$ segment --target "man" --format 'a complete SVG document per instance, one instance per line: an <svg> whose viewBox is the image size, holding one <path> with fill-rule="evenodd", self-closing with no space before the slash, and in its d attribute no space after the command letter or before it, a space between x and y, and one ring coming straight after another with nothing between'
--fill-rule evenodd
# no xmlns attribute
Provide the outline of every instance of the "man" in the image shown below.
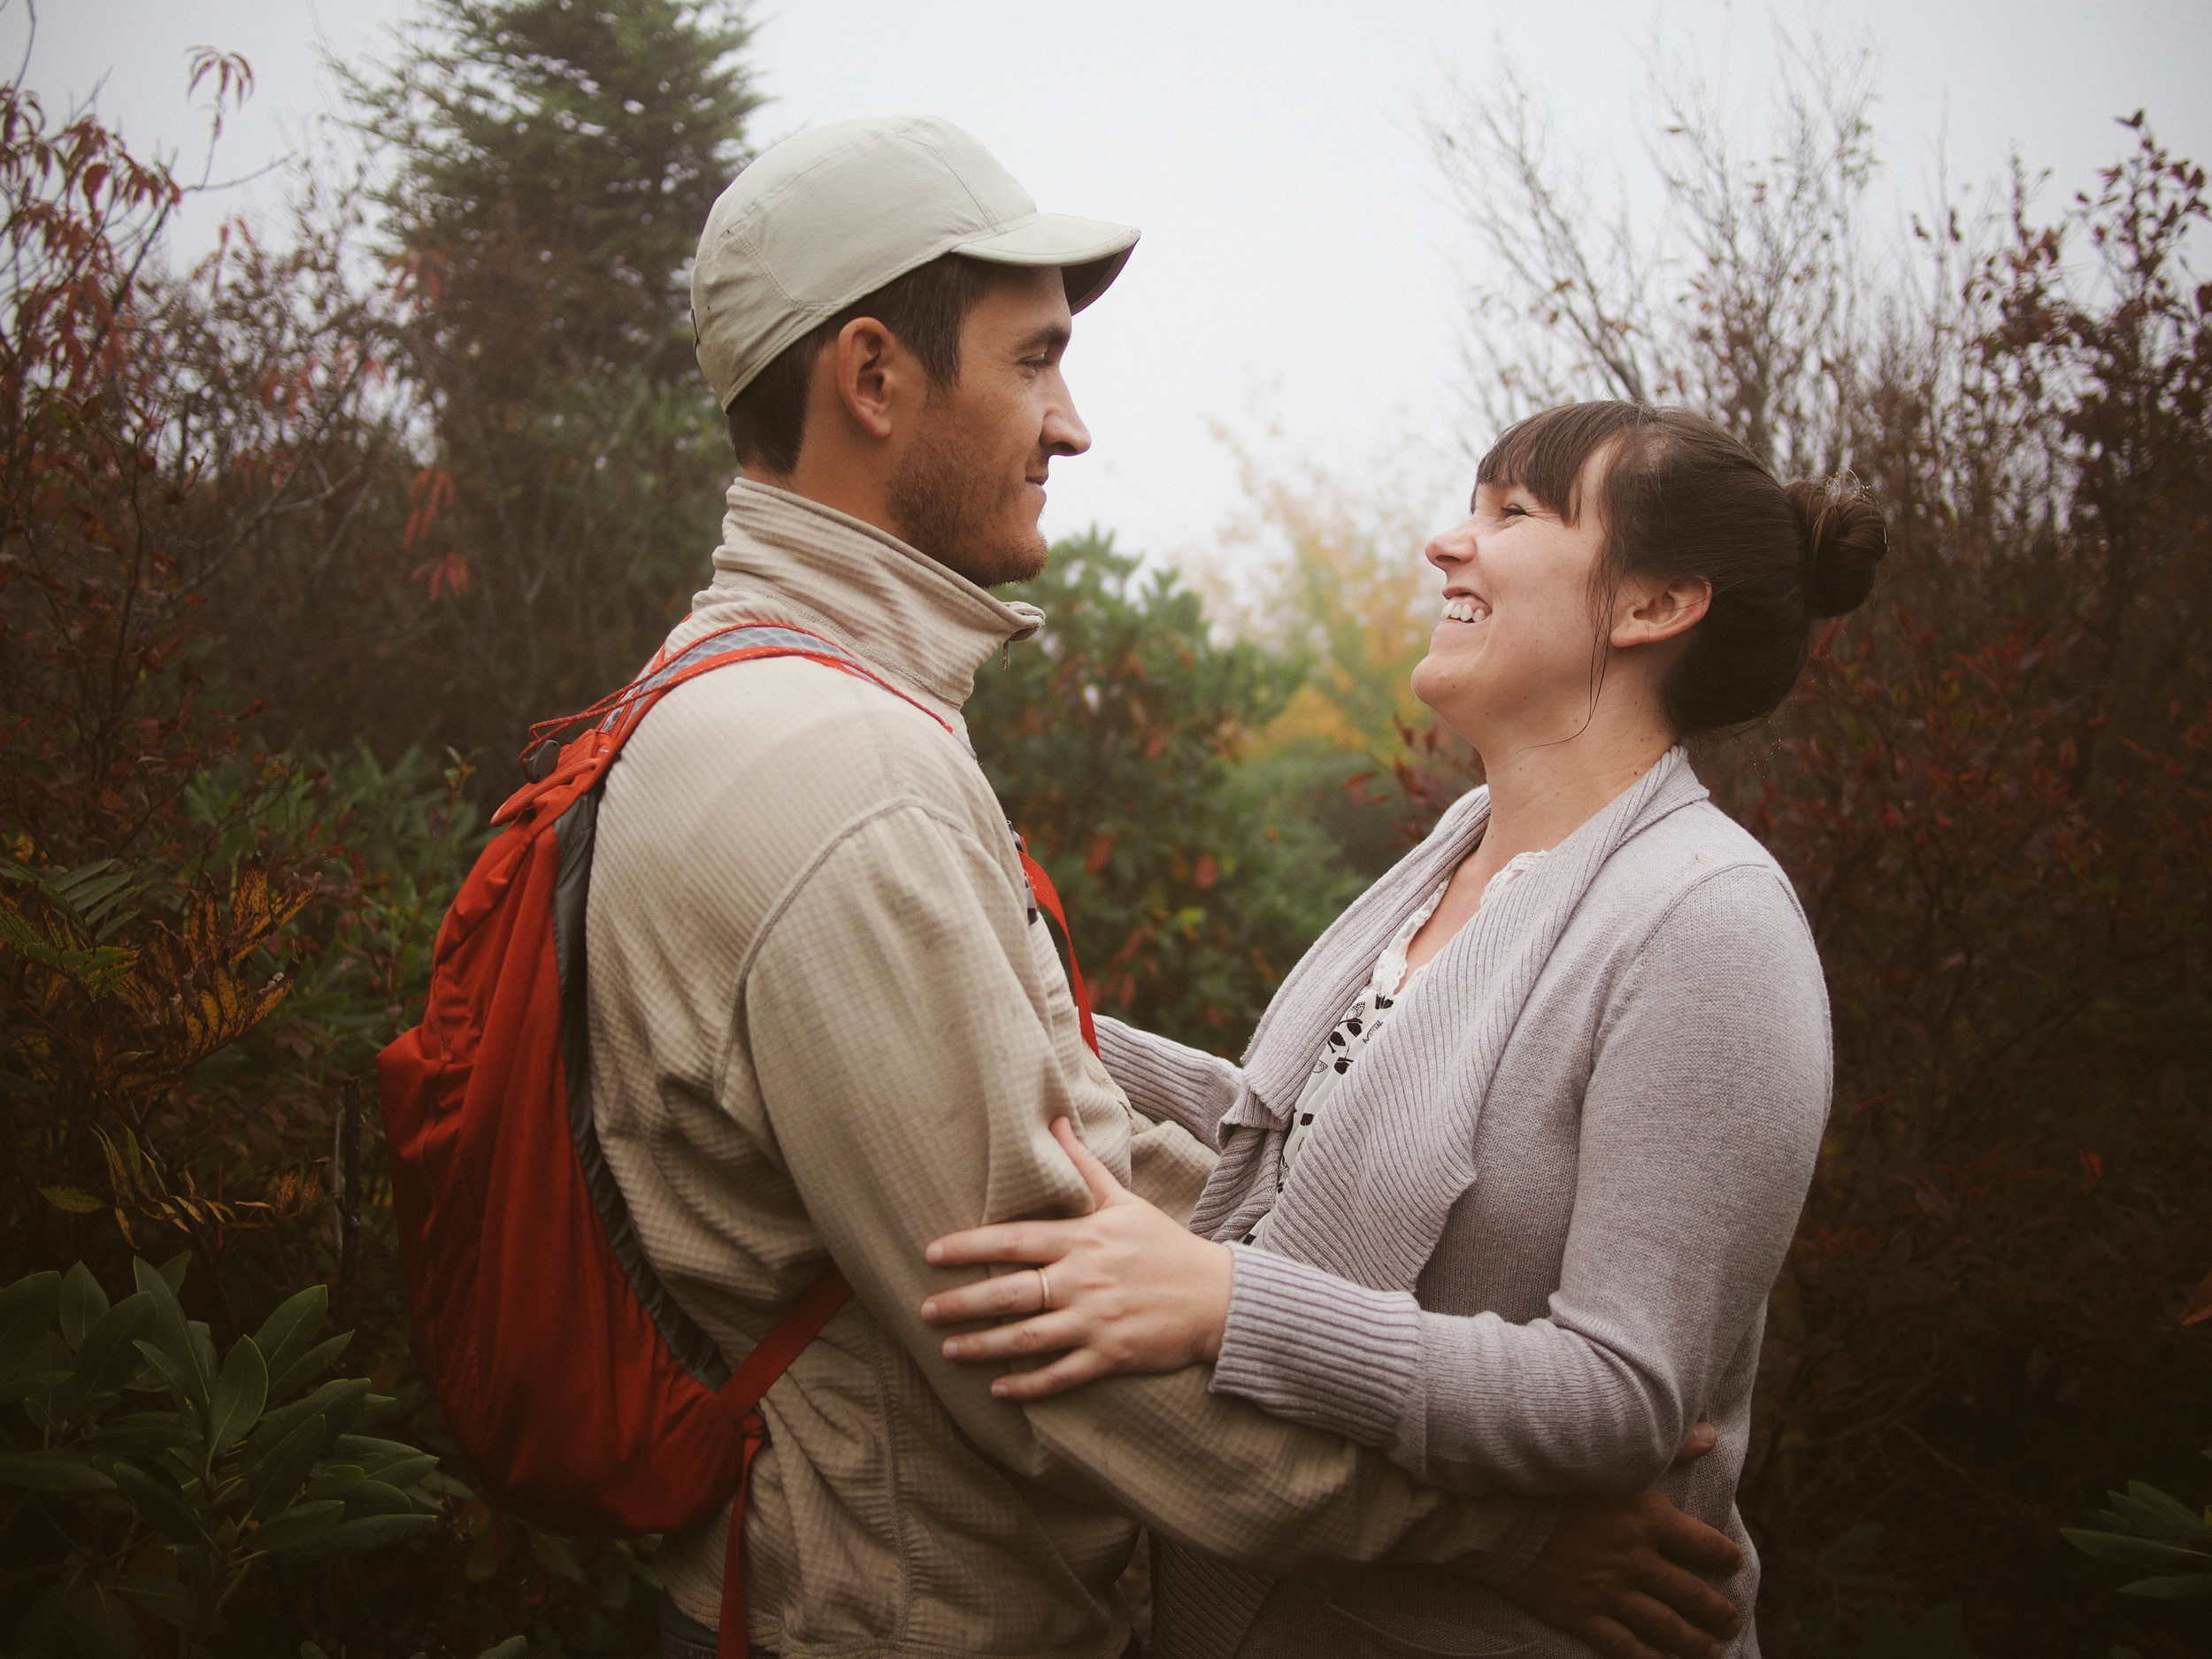
<svg viewBox="0 0 2212 1659"><path fill-rule="evenodd" d="M1733 1551L1649 1498L1597 1507L1553 1537L1558 1505L1509 1496L1471 1502L1418 1486L1377 1454L1209 1394L1207 1371L1119 1379L1022 1409L992 1400L988 1376L944 1361L918 1304L955 1279L924 1266L926 1240L986 1219L1088 1210L1087 1188L1048 1132L1063 1115L1115 1172L1171 1212L1187 1215L1213 1157L1181 1129L1141 1119L1089 1050L999 807L965 745L961 708L979 663L1038 632L1041 614L986 590L1038 572L1047 554L1037 526L1051 461L1089 447L1060 371L1071 317L1115 279L1138 237L1126 227L1045 215L974 141L940 120L841 122L777 145L745 171L712 210L693 276L697 348L741 459L712 580L671 645L738 622L783 622L834 641L893 689L802 659L758 660L699 677L664 699L607 780L588 920L595 1118L645 1255L677 1302L734 1358L833 1260L857 1293L763 1402L772 1440L755 1468L744 1531L750 1643L770 1654L1113 1657L1130 1640L1117 1583L1139 1521L1217 1554L1281 1572L1348 1559L1451 1566L1645 1655L1605 1613L1699 1654L1709 1645L1634 1584L1698 1608L1697 1586L1638 1539L1670 1525L1719 1571ZM664 1548L670 1653L711 1652L724 1544L719 1525Z"/></svg>

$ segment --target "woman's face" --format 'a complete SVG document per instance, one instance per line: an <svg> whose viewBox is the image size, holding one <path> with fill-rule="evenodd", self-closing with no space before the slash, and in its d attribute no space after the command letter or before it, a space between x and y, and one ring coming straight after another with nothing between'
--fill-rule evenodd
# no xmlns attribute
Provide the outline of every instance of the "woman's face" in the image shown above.
<svg viewBox="0 0 2212 1659"><path fill-rule="evenodd" d="M1511 483L1479 485L1469 518L1430 541L1425 557L1443 573L1443 614L1434 629L1428 655L1413 671L1412 689L1450 726L1491 758L1524 743L1550 743L1573 735L1589 718L1601 647L1591 586L1604 540L1593 488L1601 457L1585 464L1577 495L1583 509L1571 526L1524 487Z"/></svg>

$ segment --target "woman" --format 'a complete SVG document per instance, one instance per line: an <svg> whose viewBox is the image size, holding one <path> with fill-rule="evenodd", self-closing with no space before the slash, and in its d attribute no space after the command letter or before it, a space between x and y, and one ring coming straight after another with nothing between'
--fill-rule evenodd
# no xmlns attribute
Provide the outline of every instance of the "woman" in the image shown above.
<svg viewBox="0 0 2212 1659"><path fill-rule="evenodd" d="M1179 1121L1222 1151L1188 1230L1121 1191L1060 1127L1102 1202L1090 1217L987 1227L932 1245L932 1262L1027 1264L932 1300L925 1316L941 1323L1033 1316L946 1340L950 1356L991 1363L1062 1351L995 1386L1026 1400L1115 1371L1214 1363L1214 1389L1381 1448L1422 1479L1464 1493L1662 1491L1744 1547L1746 1567L1724 1586L1746 1621L1732 1653L1754 1655L1757 1563L1735 1510L1766 1298L1795 1226L1830 1104L1831 1041L1820 964L1792 887L1767 852L1707 800L1679 746L1690 737L1769 714L1802 672L1813 623L1862 603L1886 542L1878 511L1859 493L1822 483L1780 484L1724 429L1688 412L1596 403L1550 410L1509 431L1480 465L1471 517L1430 543L1445 605L1414 690L1480 754L1487 780L1317 941L1273 999L1242 1066L1102 1020L1102 1055L1140 1111ZM1589 1653L1485 1589L1437 1571L1375 1568L1272 1580L1165 1543L1157 1555L1157 1637L1167 1655ZM1711 1455L1669 1473L1677 1442L1701 1418L1719 1434Z"/></svg>

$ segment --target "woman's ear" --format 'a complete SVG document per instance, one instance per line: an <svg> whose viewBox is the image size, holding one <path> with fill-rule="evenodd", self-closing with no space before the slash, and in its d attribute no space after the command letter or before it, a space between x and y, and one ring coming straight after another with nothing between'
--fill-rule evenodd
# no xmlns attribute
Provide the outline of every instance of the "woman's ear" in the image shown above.
<svg viewBox="0 0 2212 1659"><path fill-rule="evenodd" d="M1683 577L1664 583L1633 581L1624 584L1616 607L1610 643L1617 648L1653 644L1678 637L1704 618L1710 607L1713 589L1709 580L1701 577Z"/></svg>

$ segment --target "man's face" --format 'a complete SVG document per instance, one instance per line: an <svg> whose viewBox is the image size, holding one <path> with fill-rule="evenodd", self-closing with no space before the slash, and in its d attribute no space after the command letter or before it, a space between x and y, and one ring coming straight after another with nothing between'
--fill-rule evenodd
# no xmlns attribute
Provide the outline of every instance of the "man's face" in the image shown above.
<svg viewBox="0 0 2212 1659"><path fill-rule="evenodd" d="M1039 528L1050 458L1083 453L1091 443L1062 376L1061 361L1071 327L1059 269L1008 267L964 320L957 378L950 386L931 388L922 423L888 482L888 505L905 541L984 588L1033 578L1045 567L1048 549Z"/></svg>

